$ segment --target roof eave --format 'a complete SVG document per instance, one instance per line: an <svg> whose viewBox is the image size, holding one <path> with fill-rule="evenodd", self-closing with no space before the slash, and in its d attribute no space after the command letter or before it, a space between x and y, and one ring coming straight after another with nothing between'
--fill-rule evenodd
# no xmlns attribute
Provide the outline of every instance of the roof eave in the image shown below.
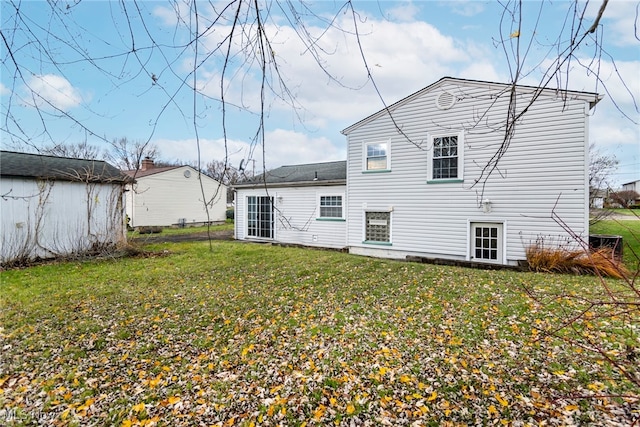
<svg viewBox="0 0 640 427"><path fill-rule="evenodd" d="M324 186L331 185L346 185L346 179L337 179L335 180L319 180L305 181L289 182L267 183L261 182L263 183L238 184L234 185L232 189L242 189L271 188L298 187Z"/></svg>

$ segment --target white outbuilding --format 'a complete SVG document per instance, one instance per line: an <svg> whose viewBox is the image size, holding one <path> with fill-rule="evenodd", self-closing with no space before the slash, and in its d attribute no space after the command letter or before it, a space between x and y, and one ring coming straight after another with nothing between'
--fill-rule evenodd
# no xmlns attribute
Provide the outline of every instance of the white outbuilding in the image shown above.
<svg viewBox="0 0 640 427"><path fill-rule="evenodd" d="M6 151L0 151L0 214L2 229L0 241L0 254L2 265L42 258L52 258L103 250L126 242L123 197L125 184L129 179L115 167L103 161L67 158Z"/></svg>

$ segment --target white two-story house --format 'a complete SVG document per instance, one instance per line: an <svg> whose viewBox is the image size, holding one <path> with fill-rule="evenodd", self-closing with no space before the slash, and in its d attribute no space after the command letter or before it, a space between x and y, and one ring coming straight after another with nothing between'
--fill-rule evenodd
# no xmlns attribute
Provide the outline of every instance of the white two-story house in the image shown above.
<svg viewBox="0 0 640 427"><path fill-rule="evenodd" d="M465 80L447 77L342 130L348 145L347 190L347 244L351 253L403 259L408 255L503 264L516 264L525 258L525 248L542 240L549 245L572 244L571 234L588 235L588 121L591 109L602 98L598 94Z"/></svg>
<svg viewBox="0 0 640 427"><path fill-rule="evenodd" d="M526 259L525 250L530 245L576 245L575 236L587 237L589 224L588 151L588 120L592 109L602 97L595 93L537 88L445 77L431 85L367 117L343 130L347 138L347 162L333 162L331 174L313 175L323 164L289 166L268 173L266 181L237 185L236 238L246 240L266 240L330 247L347 247L349 252L363 255L403 259L409 256L514 265ZM327 209L327 203L339 203L341 209ZM327 218L324 211L338 217ZM338 172L342 168L346 181Z"/></svg>

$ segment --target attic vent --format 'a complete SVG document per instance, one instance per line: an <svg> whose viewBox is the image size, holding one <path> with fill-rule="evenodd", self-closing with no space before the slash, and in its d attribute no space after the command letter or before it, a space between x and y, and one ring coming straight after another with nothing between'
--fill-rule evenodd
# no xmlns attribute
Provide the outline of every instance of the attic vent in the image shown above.
<svg viewBox="0 0 640 427"><path fill-rule="evenodd" d="M440 93L436 99L436 105L439 109L444 110L450 109L455 104L456 100L456 96L449 92L445 91Z"/></svg>

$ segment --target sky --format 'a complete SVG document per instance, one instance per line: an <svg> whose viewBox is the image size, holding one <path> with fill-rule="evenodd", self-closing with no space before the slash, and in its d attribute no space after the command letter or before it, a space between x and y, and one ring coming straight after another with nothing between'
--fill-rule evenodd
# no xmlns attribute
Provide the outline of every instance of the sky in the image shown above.
<svg viewBox="0 0 640 427"><path fill-rule="evenodd" d="M107 149L110 141L124 137L131 141L146 141L158 147L161 160L190 162L220 160L238 167L242 161L258 171L286 165L346 159L346 138L339 131L446 76L509 83L515 66L512 50L514 40L520 41L523 62L521 83L536 86L559 50L557 42L568 40L574 2L524 1L520 33L499 2L474 1L358 1L345 5L343 1L300 2L264 1L260 20L269 43L266 78L262 81L261 62L256 60L257 26L252 9L240 8L239 21L249 23L229 37L238 2L129 1L115 2L85 0L54 3L9 0L0 2L3 43L0 87L2 122L0 128L3 149L33 150L56 143L71 144L84 142ZM620 164L610 179L614 187L640 178L640 54L638 2L610 0L596 32L592 34L560 77L550 82L574 90L603 93L604 98L591 113L589 137L600 153L616 156ZM593 0L586 9L587 29L597 14L601 2Z"/></svg>

